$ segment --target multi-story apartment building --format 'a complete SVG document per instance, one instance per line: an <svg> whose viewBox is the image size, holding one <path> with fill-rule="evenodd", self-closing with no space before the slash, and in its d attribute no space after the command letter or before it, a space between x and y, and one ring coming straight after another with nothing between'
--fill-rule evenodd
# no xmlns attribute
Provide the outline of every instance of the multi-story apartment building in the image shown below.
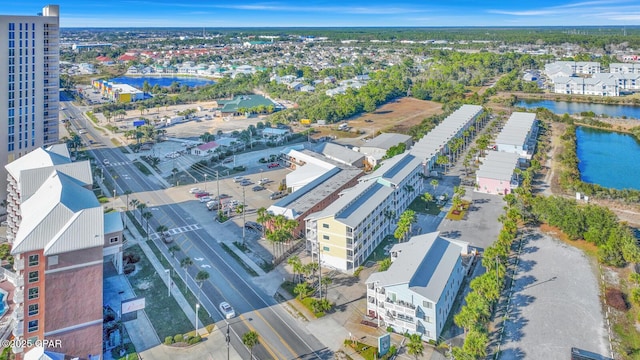
<svg viewBox="0 0 640 360"><path fill-rule="evenodd" d="M122 224L118 214L106 216L92 189L92 176L89 161L72 162L65 144L60 144L44 148L39 148L6 165L8 173L8 237L12 246L11 253L15 257L14 267L16 272L13 295L14 306L13 311L14 330L13 335L18 339L34 340L38 339L60 340L61 347L53 350L67 355L85 357L102 353L102 314L103 255L111 255L116 267L121 269ZM24 348L14 347L13 352L21 356L32 349L28 346Z"/></svg>
<svg viewBox="0 0 640 360"><path fill-rule="evenodd" d="M387 235L391 234L399 216L408 206L412 200L422 192L423 182L421 175L423 171L422 161L411 154L405 153L388 160L378 169L370 175L362 177L359 184L348 190L340 197L322 211L308 215L306 220L307 250L314 256L318 256L322 264L350 273L360 266Z"/></svg>
<svg viewBox="0 0 640 360"><path fill-rule="evenodd" d="M596 74L599 75L606 75L604 76L595 76L591 78L586 78L574 76L568 77L558 77L554 79L554 92L562 94L583 95L610 96L619 96L619 88L617 80L607 76L611 74Z"/></svg>
<svg viewBox="0 0 640 360"><path fill-rule="evenodd" d="M36 16L0 15L0 48L4 55L0 57L0 77L5 79L0 87L0 109L0 132L2 140L0 140L0 199L5 199L7 184L3 166L41 146L58 142L59 57L59 5L48 5L43 8L42 13Z"/></svg>
<svg viewBox="0 0 640 360"><path fill-rule="evenodd" d="M380 326L390 327L398 333L420 334L425 341L438 340L464 277L464 267L462 263L462 255L467 253L467 243L455 242L439 237L438 231L413 237L407 242L396 244L390 249L392 263L388 270L372 274L366 281L367 291L367 315L380 320Z"/></svg>
<svg viewBox="0 0 640 360"><path fill-rule="evenodd" d="M411 154L421 159L425 165L424 169L426 175L432 169L436 163L438 156L449 154L449 144L452 139L463 136L464 132L474 125L476 121L482 120L487 115L483 110L482 106L476 105L464 105L446 118L437 126L416 143L411 150Z"/></svg>
<svg viewBox="0 0 640 360"><path fill-rule="evenodd" d="M613 73L632 74L640 74L640 64L636 63L611 63L609 66L609 72L613 74Z"/></svg>
<svg viewBox="0 0 640 360"><path fill-rule="evenodd" d="M514 153L519 155L522 159L531 159L536 147L538 128L535 113L514 112L510 117L497 137L495 143L497 151Z"/></svg>

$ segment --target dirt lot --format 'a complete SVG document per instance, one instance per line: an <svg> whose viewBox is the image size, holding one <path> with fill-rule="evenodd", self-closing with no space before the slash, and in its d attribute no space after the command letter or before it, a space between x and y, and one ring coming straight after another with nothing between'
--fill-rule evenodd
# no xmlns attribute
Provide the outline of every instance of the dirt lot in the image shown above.
<svg viewBox="0 0 640 360"><path fill-rule="evenodd" d="M319 126L313 127L316 132L313 136L315 138L326 136L341 138L354 138L360 135L357 131L363 131L366 133L362 136L370 137L372 133L388 132L407 133L411 127L420 123L423 119L442 112L442 105L438 103L410 98L402 98L386 104L385 104L372 113L366 113L352 118L345 121L350 126L351 130L347 132L337 130L337 125Z"/></svg>

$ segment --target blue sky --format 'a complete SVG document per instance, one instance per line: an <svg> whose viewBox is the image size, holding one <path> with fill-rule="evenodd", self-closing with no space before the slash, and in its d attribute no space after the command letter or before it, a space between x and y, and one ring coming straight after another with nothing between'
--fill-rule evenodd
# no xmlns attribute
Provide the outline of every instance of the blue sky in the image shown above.
<svg viewBox="0 0 640 360"><path fill-rule="evenodd" d="M591 25L640 25L640 0L594 0L590 1L536 0L515 1L511 0L366 0L346 1L328 0L324 1L294 0L266 1L236 0L96 0L81 1L77 0L19 1L0 0L0 6L3 14L35 14L47 3L59 4L61 8L61 27L273 27L304 26L308 27L345 26L568 26Z"/></svg>

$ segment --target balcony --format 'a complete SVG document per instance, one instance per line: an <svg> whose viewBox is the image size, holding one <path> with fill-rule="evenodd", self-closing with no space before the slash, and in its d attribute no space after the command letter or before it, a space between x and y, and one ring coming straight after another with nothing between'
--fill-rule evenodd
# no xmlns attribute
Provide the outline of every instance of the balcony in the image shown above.
<svg viewBox="0 0 640 360"><path fill-rule="evenodd" d="M14 293L14 297L13 299L14 303L19 304L23 303L24 301L24 290L20 288L17 288Z"/></svg>
<svg viewBox="0 0 640 360"><path fill-rule="evenodd" d="M24 269L24 258L22 257L20 258L15 258L14 261L14 268L18 271L20 271Z"/></svg>
<svg viewBox="0 0 640 360"><path fill-rule="evenodd" d="M23 320L24 314L24 310L22 306L15 308L12 314L12 318L17 322L19 322Z"/></svg>
<svg viewBox="0 0 640 360"><path fill-rule="evenodd" d="M12 333L13 333L14 337L21 337L23 334L24 326L24 322L22 321L18 321L15 326Z"/></svg>
<svg viewBox="0 0 640 360"><path fill-rule="evenodd" d="M394 301L389 298L386 298L385 302L389 304L394 308L401 310L412 309L410 310L415 311L416 307L416 306L410 303L400 300L398 300Z"/></svg>

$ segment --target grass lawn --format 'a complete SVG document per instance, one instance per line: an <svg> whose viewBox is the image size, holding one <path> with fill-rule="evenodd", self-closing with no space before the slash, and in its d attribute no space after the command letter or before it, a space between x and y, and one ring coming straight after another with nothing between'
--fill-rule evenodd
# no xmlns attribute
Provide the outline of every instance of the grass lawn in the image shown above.
<svg viewBox="0 0 640 360"><path fill-rule="evenodd" d="M372 261L376 262L384 259L388 257L390 256L383 253L385 252L384 247L387 245L391 245L396 243L397 241L393 236L389 235L379 244L369 256L365 262Z"/></svg>
<svg viewBox="0 0 640 360"><path fill-rule="evenodd" d="M127 252L132 252L140 256L140 260L136 265L136 271L127 276L130 283L137 296L145 298L145 312L162 342L165 337L188 332L193 330L193 326L177 303L173 297L168 296L167 292L167 288L162 280L149 261L140 247L138 245L128 248Z"/></svg>
<svg viewBox="0 0 640 360"><path fill-rule="evenodd" d="M181 271L182 274L185 270L181 269L175 269L171 272L172 276L172 281L178 288L192 308L195 308L195 304L197 303L197 298L193 293L186 285L182 279L177 273L177 271ZM160 261L163 266L167 269L172 269L171 265L161 252L153 241L154 240L148 240L147 243L155 255ZM213 324L214 322L205 309L202 306L198 313L198 317L201 324L206 325Z"/></svg>
<svg viewBox="0 0 640 360"><path fill-rule="evenodd" d="M377 358L377 347L371 346L357 341L345 340L345 345L353 349L362 357L367 360L373 360Z"/></svg>
<svg viewBox="0 0 640 360"><path fill-rule="evenodd" d="M133 164L144 174L148 176L151 175L151 171L141 162L136 160L137 161L133 161Z"/></svg>
<svg viewBox="0 0 640 360"><path fill-rule="evenodd" d="M438 206L435 201L425 202L421 197L417 197L409 206L409 208L417 213L427 214L432 215L438 215L441 210L441 206Z"/></svg>
<svg viewBox="0 0 640 360"><path fill-rule="evenodd" d="M470 206L470 202L466 201L463 201L460 209L454 209L453 206L447 214L445 218L456 221L461 220L463 219Z"/></svg>
<svg viewBox="0 0 640 360"><path fill-rule="evenodd" d="M224 243L221 243L222 248L239 263L248 274L254 277L258 276L258 273L252 268L248 265L230 248Z"/></svg>

